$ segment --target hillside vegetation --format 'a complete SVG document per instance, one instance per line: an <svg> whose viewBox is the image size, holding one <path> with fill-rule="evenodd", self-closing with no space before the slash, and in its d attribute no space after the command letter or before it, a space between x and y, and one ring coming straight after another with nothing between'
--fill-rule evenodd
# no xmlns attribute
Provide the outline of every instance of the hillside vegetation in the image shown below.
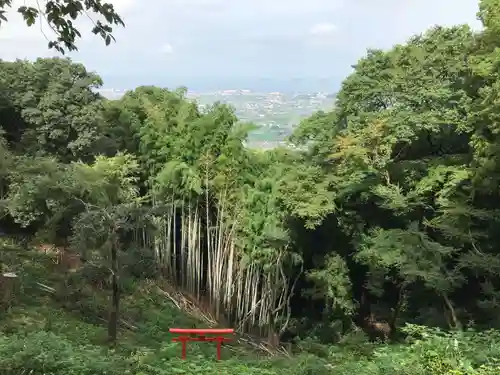
<svg viewBox="0 0 500 375"><path fill-rule="evenodd" d="M264 374L352 374L457 375L500 374L500 230L500 135L500 6L497 0L482 0L479 15L485 29L474 33L468 26L436 27L388 51L370 50L343 83L332 112L320 112L300 123L289 140L298 147L258 151L242 146L252 125L239 122L232 108L218 103L202 110L186 98L185 89L169 90L157 87L139 87L117 100L106 100L94 91L102 84L100 77L67 59L0 62L0 122L1 298L0 373L5 374L169 374L173 373ZM179 360L180 349L168 333L170 326L203 327L217 324L233 327L256 345L235 342L224 348L225 361L216 362L214 344L191 344L188 361Z"/></svg>

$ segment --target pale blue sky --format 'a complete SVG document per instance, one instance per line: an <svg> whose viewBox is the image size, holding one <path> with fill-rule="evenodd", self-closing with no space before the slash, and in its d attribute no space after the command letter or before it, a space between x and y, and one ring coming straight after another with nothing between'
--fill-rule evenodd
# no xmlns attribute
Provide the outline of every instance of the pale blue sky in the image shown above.
<svg viewBox="0 0 500 375"><path fill-rule="evenodd" d="M75 60L83 62L90 69L97 71L104 79L107 87L130 88L139 84L157 84L171 87L182 84L194 89L245 87L268 78L270 89L281 90L283 85L293 86L294 78L298 86L306 84L324 89L318 82L320 78L324 78L323 86L334 88L349 73L350 67L369 48L387 48L436 24L447 25L468 23L477 28L477 0L227 0L113 0L126 22L127 28L115 31L117 42L106 49L98 38L84 31L84 40L79 43L80 51L71 55ZM7 59L43 56L54 54L46 51L46 43L38 27L26 31L17 15L11 14L9 24L0 28L0 58ZM14 4L28 2L32 0L14 0ZM91 30L86 20L81 27Z"/></svg>

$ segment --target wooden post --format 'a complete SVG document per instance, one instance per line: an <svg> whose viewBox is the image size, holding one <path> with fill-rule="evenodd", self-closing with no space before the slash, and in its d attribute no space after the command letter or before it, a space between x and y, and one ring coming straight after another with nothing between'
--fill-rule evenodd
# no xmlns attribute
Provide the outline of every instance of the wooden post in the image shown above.
<svg viewBox="0 0 500 375"><path fill-rule="evenodd" d="M187 342L189 341L189 337L183 336L184 337L179 337L180 342L181 340L182 346L182 355L181 357L184 361L187 357Z"/></svg>
<svg viewBox="0 0 500 375"><path fill-rule="evenodd" d="M218 336L220 337L217 337L217 360L221 360L221 346L224 339L222 336Z"/></svg>
<svg viewBox="0 0 500 375"><path fill-rule="evenodd" d="M184 329L171 328L169 333L179 334L181 335L172 339L173 342L181 342L182 346L182 359L185 360L186 358L186 349L188 341L202 341L217 342L217 360L221 360L221 347L223 342L230 341L230 339L223 336L223 335L228 334L233 334L235 330L231 329ZM219 335L215 337L207 337L206 334L211 335ZM198 337L191 337L190 334L194 334Z"/></svg>

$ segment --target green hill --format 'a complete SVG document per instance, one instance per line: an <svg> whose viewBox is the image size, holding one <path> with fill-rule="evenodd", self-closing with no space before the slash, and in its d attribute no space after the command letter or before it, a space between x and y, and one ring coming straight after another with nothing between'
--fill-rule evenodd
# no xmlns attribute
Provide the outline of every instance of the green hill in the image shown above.
<svg viewBox="0 0 500 375"><path fill-rule="evenodd" d="M131 374L137 375L188 374L318 374L350 374L355 371L360 374L384 374L408 368L399 374L468 374L475 375L498 374L498 368L483 366L469 372L453 370L457 362L471 363L483 360L493 361L500 353L500 335L493 331L486 334L464 333L460 335L460 348L449 344L457 341L456 337L435 332L427 336L426 340L415 341L410 345L383 345L366 343L363 336L351 336L342 344L330 347L311 341L299 345L301 353L292 356L258 350L236 338L233 343L223 346L223 361L215 360L215 345L208 343L189 343L187 361L180 360L180 345L171 342L170 327L207 327L211 325L200 309L192 308L182 311L181 299L173 297L171 289L167 284L157 281L135 279L130 276L123 279L119 343L112 348L107 345L106 323L110 291L96 288L86 265L71 273L59 270L54 257L33 248L26 250L9 240L0 241L0 264L3 270L17 274L16 292L8 302L5 298L6 284L2 283L3 301L0 319L0 374L63 375Z"/></svg>
<svg viewBox="0 0 500 375"><path fill-rule="evenodd" d="M187 97L187 88L135 87L118 100L108 100L94 92L103 83L99 75L68 59L42 58L33 61L0 61L0 232L5 242L0 243L0 375L183 374L500 375L500 198L500 13L499 0L480 0L480 15L484 29L477 32L466 26L434 27L389 50L368 50L342 84L331 111L317 113L300 122L289 140L294 146L258 150L248 146L253 125L242 123L234 108L219 102L202 110ZM224 347L224 361L216 361L213 343L190 344L188 361L179 359L181 348L170 340L169 327L204 327L218 324L207 313L213 309L221 326L231 326L245 336ZM273 96L268 103L272 113L289 112L276 108L282 99ZM33 9L21 7L31 23ZM4 237L18 235L18 242Z"/></svg>
<svg viewBox="0 0 500 375"><path fill-rule="evenodd" d="M0 317L0 374L136 374L170 374L177 373L194 374L198 373L239 374L266 374L291 373L302 374L310 364L296 360L296 372L287 372L290 360L279 356L271 358L264 352L236 342L223 346L223 361L217 362L215 344L209 343L189 343L187 362L180 359L181 349L180 344L171 342L172 337L168 329L172 327L205 328L211 326L198 311L181 311L168 296L160 282L127 278L122 283L120 334L117 347L111 349L106 346L106 325L110 291L93 289L84 268L72 273L59 272L52 256L33 249L25 250L9 241L3 240L0 245L0 265L18 275L18 289L8 306L4 304Z"/></svg>

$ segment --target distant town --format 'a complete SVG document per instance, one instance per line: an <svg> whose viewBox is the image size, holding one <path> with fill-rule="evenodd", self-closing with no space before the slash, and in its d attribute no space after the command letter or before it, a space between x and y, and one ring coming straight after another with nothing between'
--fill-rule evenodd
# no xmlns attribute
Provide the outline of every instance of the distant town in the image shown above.
<svg viewBox="0 0 500 375"><path fill-rule="evenodd" d="M286 94L278 92L265 93L242 89L224 90L209 92L188 92L187 96L198 102L201 109L218 101L232 105L241 121L252 122L261 128L252 132L249 137L248 143L250 147L267 148L275 147L283 143L292 132L293 128L303 119L320 110L330 110L333 106L335 94L322 92L312 93L302 93ZM111 99L116 99L122 96L127 90L102 89L98 91L103 95Z"/></svg>

